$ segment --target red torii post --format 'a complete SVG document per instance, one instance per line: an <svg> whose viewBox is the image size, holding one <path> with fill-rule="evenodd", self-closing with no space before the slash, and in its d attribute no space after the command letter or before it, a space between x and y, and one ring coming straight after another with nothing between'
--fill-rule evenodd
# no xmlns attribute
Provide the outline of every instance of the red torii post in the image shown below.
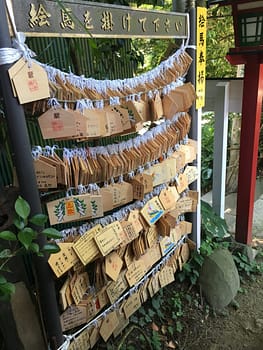
<svg viewBox="0 0 263 350"><path fill-rule="evenodd" d="M249 0L210 0L208 4L231 5L234 25L235 43L235 48L231 49L227 57L228 61L233 65L244 64L245 68L243 91L241 132L238 183L236 226L236 232L235 237L237 241L246 244L250 244L252 240L252 232L254 201L257 167L259 137L260 131L260 123L262 107L263 87L263 33L262 29L263 21L263 6L261 1Z"/></svg>
<svg viewBox="0 0 263 350"><path fill-rule="evenodd" d="M240 149L239 164L238 183L237 202L236 225L236 232L235 236L237 241L246 244L250 244L252 240L252 230L255 188L256 182L258 151L262 105L263 91L263 52L250 54L228 55L227 58L231 64L245 64L245 70L243 90L242 113L242 117L240 141Z"/></svg>

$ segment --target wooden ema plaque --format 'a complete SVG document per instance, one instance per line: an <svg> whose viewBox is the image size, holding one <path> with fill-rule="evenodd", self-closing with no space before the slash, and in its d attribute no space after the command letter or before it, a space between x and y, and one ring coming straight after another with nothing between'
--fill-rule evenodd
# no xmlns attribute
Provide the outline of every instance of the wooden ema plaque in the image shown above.
<svg viewBox="0 0 263 350"><path fill-rule="evenodd" d="M101 255L96 243L94 239L95 235L99 232L102 231L102 226L98 224L91 229L86 232L74 243L73 248L73 249L81 261L83 265L86 265L97 258Z"/></svg>
<svg viewBox="0 0 263 350"><path fill-rule="evenodd" d="M57 174L56 167L43 161L44 160L36 159L38 160L34 160L34 165L38 188L43 190L44 189L57 188Z"/></svg>
<svg viewBox="0 0 263 350"><path fill-rule="evenodd" d="M72 245L73 247L73 243L58 243L60 250L59 252L55 254L51 254L48 260L48 262L51 267L57 278L61 277L63 274L69 270L79 261L77 256L73 250Z"/></svg>
<svg viewBox="0 0 263 350"><path fill-rule="evenodd" d="M105 256L111 252L113 250L118 247L121 242L122 227L120 223L116 221L102 229L101 231L96 234L94 238L97 245L102 255Z"/></svg>
<svg viewBox="0 0 263 350"><path fill-rule="evenodd" d="M83 220L88 218L103 217L103 209L102 198L100 195L82 194L84 195L79 195L61 198L57 200L53 201L47 203L47 207L49 219L51 225L73 221Z"/></svg>
<svg viewBox="0 0 263 350"><path fill-rule="evenodd" d="M40 65L36 63L31 61L30 63L26 62L22 57L18 62L9 69L9 75L12 87L13 87L14 96L18 97L19 103L22 104L28 103L33 101L37 101L49 97L50 95L48 80L46 71Z"/></svg>
<svg viewBox="0 0 263 350"><path fill-rule="evenodd" d="M87 306L79 306L73 305L65 311L60 317L61 324L62 328L62 331L66 331L81 325L87 322L86 307Z"/></svg>

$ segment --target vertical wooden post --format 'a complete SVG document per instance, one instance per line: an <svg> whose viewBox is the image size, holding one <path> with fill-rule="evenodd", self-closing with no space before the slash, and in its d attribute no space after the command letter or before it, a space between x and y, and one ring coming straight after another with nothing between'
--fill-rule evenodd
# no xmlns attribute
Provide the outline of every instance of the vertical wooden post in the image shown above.
<svg viewBox="0 0 263 350"><path fill-rule="evenodd" d="M255 53L247 56L247 61L245 66L245 70L243 94L242 117L241 132L239 165L238 186L237 205L236 228L236 241L246 244L250 244L252 240L252 230L255 188L257 167L258 149L260 127L260 123L262 108L263 86L263 65L260 61L259 56Z"/></svg>
<svg viewBox="0 0 263 350"><path fill-rule="evenodd" d="M197 180L190 186L191 190L198 191L199 195L201 192L201 182L200 180L201 176L200 172L201 166L201 115L202 111L201 109L197 110L195 104L190 108L190 114L192 117L192 122L191 129L189 133L189 136L197 141L198 149L198 153L197 160L192 163L197 166L199 175ZM197 209L195 213L189 214L190 221L192 221L192 238L196 244L197 249L199 249L201 242L201 232L200 211L201 213L200 204L200 195L198 201ZM188 1L190 25L190 36L189 45L196 46L196 12L195 1ZM190 47L188 51L193 60L188 72L187 76L187 80L191 82L195 85L196 77L196 50Z"/></svg>

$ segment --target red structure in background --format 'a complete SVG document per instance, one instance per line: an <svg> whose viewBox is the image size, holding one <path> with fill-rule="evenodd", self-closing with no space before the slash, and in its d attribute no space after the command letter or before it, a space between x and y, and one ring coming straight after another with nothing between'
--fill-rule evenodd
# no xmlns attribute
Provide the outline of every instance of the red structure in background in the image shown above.
<svg viewBox="0 0 263 350"><path fill-rule="evenodd" d="M210 1L209 4L231 5L233 18L235 39L235 48L231 49L227 56L228 61L234 65L245 64L242 109L242 115L239 164L236 225L236 232L235 236L237 241L246 244L250 244L252 240L252 231L254 200L256 180L260 124L262 108L263 88L263 1L247 0L223 0L219 1Z"/></svg>

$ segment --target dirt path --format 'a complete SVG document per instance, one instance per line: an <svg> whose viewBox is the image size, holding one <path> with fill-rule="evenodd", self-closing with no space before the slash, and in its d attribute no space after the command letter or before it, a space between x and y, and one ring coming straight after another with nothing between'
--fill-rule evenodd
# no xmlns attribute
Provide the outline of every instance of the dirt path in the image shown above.
<svg viewBox="0 0 263 350"><path fill-rule="evenodd" d="M255 276L255 281L248 281L242 284L242 292L238 294L236 299L239 304L239 308L228 307L229 316L219 316L199 317L195 318L195 311L193 310L192 316L199 324L192 324L192 330L188 329L185 335L185 345L179 349L190 350L263 350L263 275Z"/></svg>

